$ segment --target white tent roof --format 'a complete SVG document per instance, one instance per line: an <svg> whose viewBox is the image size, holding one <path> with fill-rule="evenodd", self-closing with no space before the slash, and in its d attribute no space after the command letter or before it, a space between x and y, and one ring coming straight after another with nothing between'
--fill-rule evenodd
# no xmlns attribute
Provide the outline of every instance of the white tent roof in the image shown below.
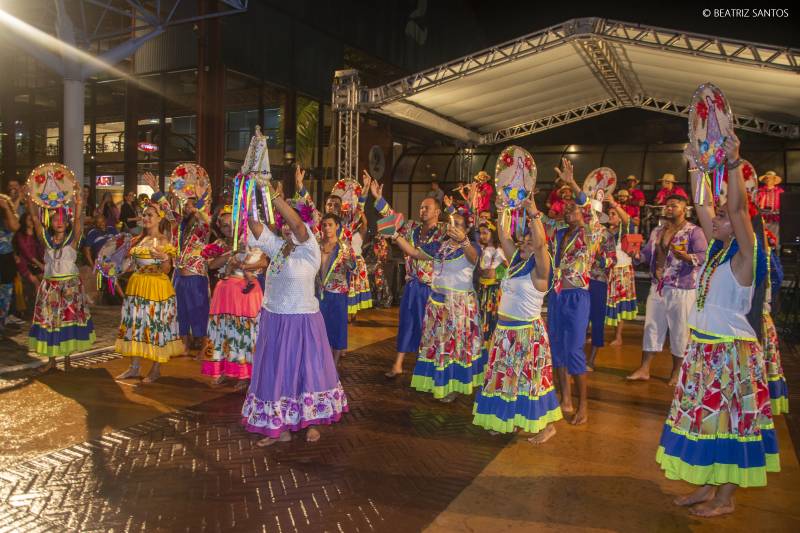
<svg viewBox="0 0 800 533"><path fill-rule="evenodd" d="M737 41L597 18L572 20L366 91L370 109L408 121L471 144L493 144L623 108L635 107L686 116L693 92L702 83L710 81L722 88L731 103L740 129L793 138L800 137L800 50Z"/></svg>

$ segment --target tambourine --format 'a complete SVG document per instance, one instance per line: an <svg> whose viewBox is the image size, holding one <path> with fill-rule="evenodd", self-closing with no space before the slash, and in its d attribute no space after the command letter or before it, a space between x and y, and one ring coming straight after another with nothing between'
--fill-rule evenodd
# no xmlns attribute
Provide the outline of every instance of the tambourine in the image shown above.
<svg viewBox="0 0 800 533"><path fill-rule="evenodd" d="M48 209L56 209L64 207L73 199L76 179L72 170L60 163L44 163L34 168L30 173L27 180L27 184L32 201L41 208Z"/></svg>
<svg viewBox="0 0 800 533"><path fill-rule="evenodd" d="M173 171L169 177L169 189L179 200L182 203L191 198L202 201L202 206L197 207L205 207L210 205L211 188L209 177L205 169L197 163L180 163Z"/></svg>
<svg viewBox="0 0 800 533"><path fill-rule="evenodd" d="M513 209L519 207L523 201L531 195L534 190L537 176L537 169L532 155L526 150L520 147L512 145L505 148L500 154L497 160L495 172L495 185L496 191L504 206Z"/></svg>
<svg viewBox="0 0 800 533"><path fill-rule="evenodd" d="M116 280L124 270L124 262L131 247L132 235L127 233L121 233L108 239L103 245L97 255L95 262L95 269L97 277L97 284L98 290L101 288L103 281L106 281L110 294L114 294L114 288Z"/></svg>
<svg viewBox="0 0 800 533"><path fill-rule="evenodd" d="M743 160L741 167L741 171L744 179L746 193L750 200L755 203L757 200L758 186L759 188L758 175L754 167L749 161ZM727 202L728 176L727 168L724 172L724 177L721 185L719 197L720 197L720 203Z"/></svg>
<svg viewBox="0 0 800 533"><path fill-rule="evenodd" d="M354 215L359 205L359 199L362 194L362 186L356 181L349 178L345 178L337 181L331 190L331 194L340 198L342 202L342 215Z"/></svg>
<svg viewBox="0 0 800 533"><path fill-rule="evenodd" d="M615 190L617 183L616 173L610 167L599 167L590 172L586 177L583 184L582 190L589 198L599 200L601 202Z"/></svg>
<svg viewBox="0 0 800 533"><path fill-rule="evenodd" d="M712 190L715 197L719 196L723 179L726 157L722 144L733 131L734 120L731 108L721 89L709 82L699 86L693 95L688 117L688 139L696 153L695 163L696 167L705 173L713 175L713 185ZM700 195L706 187L698 187ZM698 203L702 203L702 198L697 198Z"/></svg>

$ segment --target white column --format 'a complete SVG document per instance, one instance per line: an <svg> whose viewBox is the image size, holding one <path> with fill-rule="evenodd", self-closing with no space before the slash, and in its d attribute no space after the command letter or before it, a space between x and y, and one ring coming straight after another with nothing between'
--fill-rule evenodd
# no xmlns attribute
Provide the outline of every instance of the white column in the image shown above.
<svg viewBox="0 0 800 533"><path fill-rule="evenodd" d="M81 187L84 183L84 157L83 152L84 148L83 135L84 126L85 82L76 80L64 79L63 84L64 91L63 96L63 137L64 141L63 152L64 164L74 171L77 182Z"/></svg>

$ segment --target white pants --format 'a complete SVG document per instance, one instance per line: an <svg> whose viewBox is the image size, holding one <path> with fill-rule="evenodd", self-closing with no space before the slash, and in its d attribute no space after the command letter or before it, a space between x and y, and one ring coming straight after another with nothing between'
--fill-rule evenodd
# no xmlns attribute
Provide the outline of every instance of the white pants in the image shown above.
<svg viewBox="0 0 800 533"><path fill-rule="evenodd" d="M682 289L666 286L662 287L662 294L658 294L657 284L651 284L650 290L647 300L645 322L643 337L643 352L661 352L668 331L670 342L670 350L673 356L683 358L689 339L689 331L688 320L691 308L696 303L696 289Z"/></svg>

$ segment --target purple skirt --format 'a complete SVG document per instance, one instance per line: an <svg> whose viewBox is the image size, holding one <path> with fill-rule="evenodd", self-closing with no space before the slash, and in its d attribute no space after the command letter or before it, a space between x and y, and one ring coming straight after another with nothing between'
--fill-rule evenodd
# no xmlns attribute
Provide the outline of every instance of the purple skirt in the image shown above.
<svg viewBox="0 0 800 533"><path fill-rule="evenodd" d="M242 410L242 422L247 431L261 434L277 439L284 431L297 431L312 425L336 423L349 408L347 400L337 373L326 333L323 317L319 312L312 314L274 314L262 308L259 319L259 330L255 351L251 382Z"/></svg>

